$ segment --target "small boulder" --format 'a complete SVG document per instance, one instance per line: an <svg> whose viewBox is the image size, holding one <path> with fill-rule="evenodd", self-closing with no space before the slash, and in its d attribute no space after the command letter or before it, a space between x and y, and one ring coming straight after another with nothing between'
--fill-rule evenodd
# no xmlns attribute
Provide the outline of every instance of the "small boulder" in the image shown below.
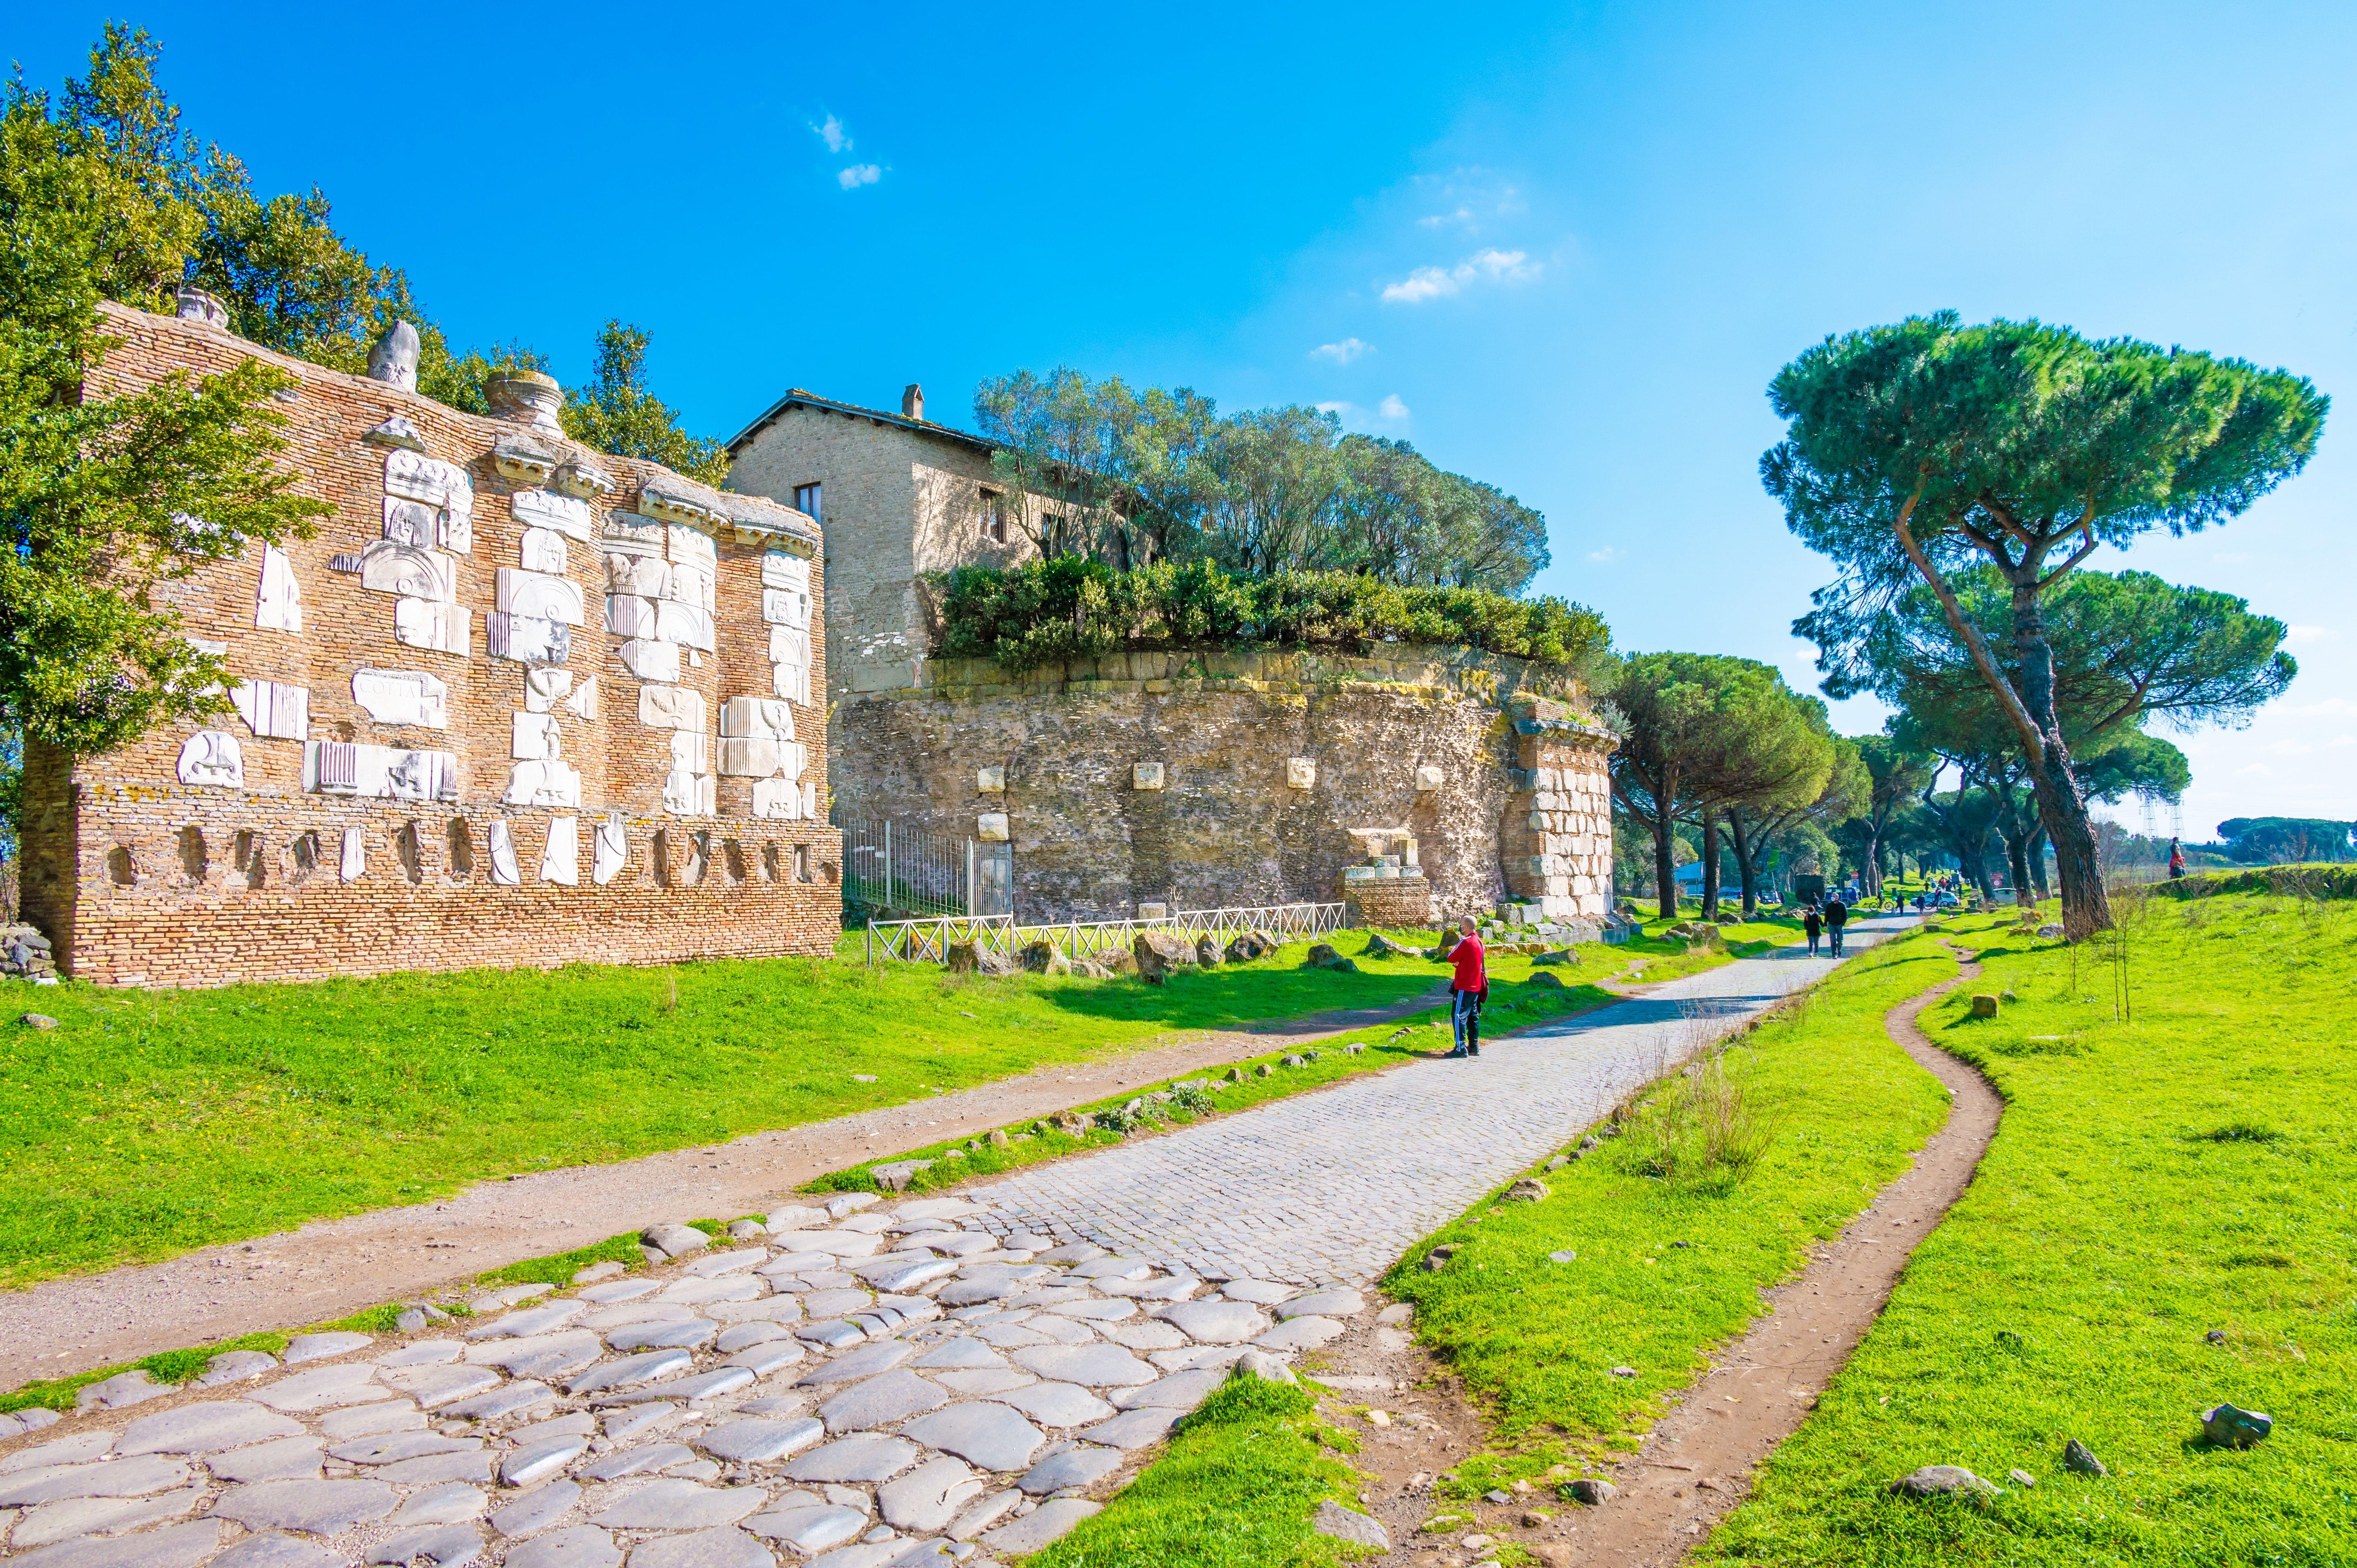
<svg viewBox="0 0 2357 1568"><path fill-rule="evenodd" d="M643 1245L661 1252L668 1259L673 1259L707 1247L711 1239L705 1231L691 1226L674 1223L651 1227L641 1232L640 1240Z"/></svg>
<svg viewBox="0 0 2357 1568"><path fill-rule="evenodd" d="M1516 1181L1508 1189L1505 1196L1508 1200L1536 1202L1551 1196L1551 1189L1544 1183L1535 1178L1526 1177Z"/></svg>
<svg viewBox="0 0 2357 1568"><path fill-rule="evenodd" d="M2037 1484L2035 1476L2024 1469L2016 1466L2008 1471L2008 1478L2025 1489L2034 1489Z"/></svg>
<svg viewBox="0 0 2357 1568"><path fill-rule="evenodd" d="M1104 964L1092 960L1083 960L1074 961L1071 965L1071 972L1076 975L1092 979L1109 979L1114 977L1115 972Z"/></svg>
<svg viewBox="0 0 2357 1568"><path fill-rule="evenodd" d="M2062 1462L2065 1468L2075 1472L2108 1478L2109 1472L2102 1461L2077 1438L2073 1437L2066 1441Z"/></svg>
<svg viewBox="0 0 2357 1568"><path fill-rule="evenodd" d="M1249 1076L1246 1069L1240 1065L1231 1068L1224 1076L1226 1081L1232 1083L1243 1083Z"/></svg>
<svg viewBox="0 0 2357 1568"><path fill-rule="evenodd" d="M1267 957L1275 951L1277 944L1265 934L1257 931L1244 931L1229 942L1225 950L1226 961L1232 963L1254 961Z"/></svg>
<svg viewBox="0 0 2357 1568"><path fill-rule="evenodd" d="M1019 957L1022 969L1033 973L1065 974L1072 972L1072 964L1053 943L1043 939L1032 941L1021 950Z"/></svg>
<svg viewBox="0 0 2357 1568"><path fill-rule="evenodd" d="M2223 1402L2201 1413L2203 1437L2213 1445L2245 1450L2266 1438L2272 1431L2272 1418L2263 1412L2246 1411Z"/></svg>
<svg viewBox="0 0 2357 1568"><path fill-rule="evenodd" d="M1412 956L1408 950L1384 938L1380 932L1370 934L1361 955L1373 958L1404 957Z"/></svg>
<svg viewBox="0 0 2357 1568"><path fill-rule="evenodd" d="M46 1030L55 1028L58 1025L58 1020L51 1016L29 1012L21 1016L21 1024L38 1030Z"/></svg>
<svg viewBox="0 0 2357 1568"><path fill-rule="evenodd" d="M1533 961L1534 966L1577 966L1580 961L1577 953L1567 949L1560 951L1541 951Z"/></svg>
<svg viewBox="0 0 2357 1568"><path fill-rule="evenodd" d="M1136 934L1132 944L1132 954L1139 977L1149 983L1162 984L1171 971L1193 962L1193 950L1176 935L1161 931L1144 931Z"/></svg>
<svg viewBox="0 0 2357 1568"><path fill-rule="evenodd" d="M1560 991L1567 988L1566 983L1559 975L1548 970L1541 970L1531 974L1523 983L1528 988Z"/></svg>
<svg viewBox="0 0 2357 1568"><path fill-rule="evenodd" d="M1445 1268L1458 1251L1458 1243L1437 1245L1431 1249L1423 1260L1421 1266L1425 1271L1437 1273Z"/></svg>
<svg viewBox="0 0 2357 1568"><path fill-rule="evenodd" d="M2065 929L2061 923L2050 922L2038 927L2037 935L2041 939L2061 939L2065 934Z"/></svg>
<svg viewBox="0 0 2357 1568"><path fill-rule="evenodd" d="M1270 1382L1296 1384L1298 1380L1291 1369L1279 1358L1264 1350L1247 1349L1234 1364L1230 1375L1232 1379L1249 1377Z"/></svg>
<svg viewBox="0 0 2357 1568"><path fill-rule="evenodd" d="M1321 943L1312 945L1305 961L1305 966L1338 972L1357 972L1357 967L1353 961L1339 954L1330 943Z"/></svg>
<svg viewBox="0 0 2357 1568"><path fill-rule="evenodd" d="M951 972L991 976L1005 976L1017 972L1017 963L1004 953L975 941L952 942L947 950L946 967Z"/></svg>
<svg viewBox="0 0 2357 1568"><path fill-rule="evenodd" d="M987 1143L994 1147L1003 1148L1008 1146L1010 1140L1008 1133L1002 1129L994 1129L988 1135Z"/></svg>
<svg viewBox="0 0 2357 1568"><path fill-rule="evenodd" d="M895 1192L906 1190L918 1173L931 1168L932 1161L912 1159L888 1163L871 1167L870 1174L879 1186Z"/></svg>
<svg viewBox="0 0 2357 1568"><path fill-rule="evenodd" d="M1369 1516L1346 1509L1329 1499L1320 1503L1311 1521L1316 1533L1387 1552L1391 1544L1388 1531L1381 1522Z"/></svg>
<svg viewBox="0 0 2357 1568"><path fill-rule="evenodd" d="M1986 993L1976 993L1971 997L1970 1017L1979 1019L1993 1018L1998 1015L1999 1003L1996 995Z"/></svg>
<svg viewBox="0 0 2357 1568"><path fill-rule="evenodd" d="M1298 1054L1288 1053L1280 1058L1280 1065L1288 1069L1299 1068L1307 1065L1308 1059Z"/></svg>
<svg viewBox="0 0 2357 1568"><path fill-rule="evenodd" d="M2213 1328L2206 1332L2204 1338L2206 1343L2213 1346L2225 1344L2228 1337L2224 1330Z"/></svg>
<svg viewBox="0 0 2357 1568"><path fill-rule="evenodd" d="M1617 1494L1618 1487L1609 1481L1594 1477L1582 1477L1571 1481L1560 1489L1562 1496L1567 1500L1589 1507L1600 1506Z"/></svg>
<svg viewBox="0 0 2357 1568"><path fill-rule="evenodd" d="M1137 963L1132 953L1125 951L1116 951L1101 955L1097 961L1107 977L1137 973Z"/></svg>
<svg viewBox="0 0 2357 1568"><path fill-rule="evenodd" d="M1932 1465L1923 1466L1893 1483L1891 1489L1897 1495L1921 1498L1955 1494L1996 1496L2000 1488L1964 1467L1949 1465Z"/></svg>
<svg viewBox="0 0 2357 1568"><path fill-rule="evenodd" d="M1222 961L1222 950L1211 936L1206 934L1199 939L1195 946L1195 961L1199 966L1206 969L1218 966Z"/></svg>

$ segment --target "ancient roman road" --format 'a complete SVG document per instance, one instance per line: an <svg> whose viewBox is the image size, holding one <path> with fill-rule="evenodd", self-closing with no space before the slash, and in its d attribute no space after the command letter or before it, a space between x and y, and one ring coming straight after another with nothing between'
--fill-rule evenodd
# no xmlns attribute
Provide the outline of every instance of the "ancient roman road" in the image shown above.
<svg viewBox="0 0 2357 1568"><path fill-rule="evenodd" d="M1835 961L1788 949L1667 983L1646 995L1491 1042L1478 1059L1430 1059L966 1189L984 1212L972 1220L1000 1233L1026 1230L1102 1245L1212 1278L1258 1278L1306 1284L1371 1283L1412 1242L1472 1205L1482 1194L1542 1158L1675 1061L1831 972ZM1849 945L1856 952L1914 923L1897 917L1852 926Z"/></svg>

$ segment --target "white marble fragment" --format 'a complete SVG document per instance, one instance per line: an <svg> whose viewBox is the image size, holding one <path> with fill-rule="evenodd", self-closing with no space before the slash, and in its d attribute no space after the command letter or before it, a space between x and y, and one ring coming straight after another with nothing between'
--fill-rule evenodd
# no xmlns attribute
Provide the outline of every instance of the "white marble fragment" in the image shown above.
<svg viewBox="0 0 2357 1568"><path fill-rule="evenodd" d="M359 880L366 873L365 832L359 824L344 828L342 832L339 871L339 880L348 883Z"/></svg>
<svg viewBox="0 0 2357 1568"><path fill-rule="evenodd" d="M582 682L563 703L564 709L580 718L596 722L599 717L599 704L598 678L591 674Z"/></svg>
<svg viewBox="0 0 2357 1568"><path fill-rule="evenodd" d="M715 624L711 613L700 607L667 599L655 602L655 635L661 640L677 643L706 652L715 651L716 647Z"/></svg>
<svg viewBox="0 0 2357 1568"><path fill-rule="evenodd" d="M713 779L701 777L682 768L673 768L666 775L662 804L665 811L676 815L692 816L713 814L716 794Z"/></svg>
<svg viewBox="0 0 2357 1568"><path fill-rule="evenodd" d="M701 693L688 688L665 685L645 685L640 691L640 723L653 727L705 731L707 726L705 703Z"/></svg>
<svg viewBox="0 0 2357 1568"><path fill-rule="evenodd" d="M637 596L608 596L606 604L607 630L617 636L632 639L651 639L656 635L657 620L653 599Z"/></svg>
<svg viewBox="0 0 2357 1568"><path fill-rule="evenodd" d="M560 620L508 612L493 612L487 619L489 652L494 657L533 663L562 665L569 660L572 626Z"/></svg>
<svg viewBox="0 0 2357 1568"><path fill-rule="evenodd" d="M672 767L699 775L711 771L709 761L709 738L703 731L673 731L669 736Z"/></svg>
<svg viewBox="0 0 2357 1568"><path fill-rule="evenodd" d="M456 603L457 592L456 561L451 555L388 540L370 542L361 552L361 585L365 589L445 604Z"/></svg>
<svg viewBox="0 0 2357 1568"><path fill-rule="evenodd" d="M551 713L572 689L573 676L569 671L552 668L534 668L525 672L525 704L528 714L544 714Z"/></svg>
<svg viewBox="0 0 2357 1568"><path fill-rule="evenodd" d="M976 839L987 843L1004 843L1009 841L1010 832L1008 813L982 813L976 819Z"/></svg>
<svg viewBox="0 0 2357 1568"><path fill-rule="evenodd" d="M471 514L474 498L471 480L464 467L415 451L397 449L387 452L385 466L385 489L388 496L411 499L459 514Z"/></svg>
<svg viewBox="0 0 2357 1568"><path fill-rule="evenodd" d="M497 609L505 613L561 622L570 627L583 624L584 602L580 586L566 578L514 567L500 567L496 575Z"/></svg>
<svg viewBox="0 0 2357 1568"><path fill-rule="evenodd" d="M619 651L620 659L630 674L642 681L669 684L676 683L681 678L680 647L676 644L643 639L633 639L623 643Z"/></svg>
<svg viewBox="0 0 2357 1568"><path fill-rule="evenodd" d="M802 815L801 794L793 781L786 779L769 779L757 781L751 789L751 811L754 817L768 820L798 820Z"/></svg>
<svg viewBox="0 0 2357 1568"><path fill-rule="evenodd" d="M692 606L708 612L716 607L714 575L695 565L682 564L671 566L660 598Z"/></svg>
<svg viewBox="0 0 2357 1568"><path fill-rule="evenodd" d="M580 804L580 775L577 769L559 759L540 759L517 762L512 771L510 785L502 799L504 804L522 806L577 808Z"/></svg>
<svg viewBox="0 0 2357 1568"><path fill-rule="evenodd" d="M665 596L671 566L658 555L609 553L606 555L607 590L609 595L658 598Z"/></svg>
<svg viewBox="0 0 2357 1568"><path fill-rule="evenodd" d="M593 880L598 886L608 886L628 863L628 837L626 825L620 819L609 817L599 820L596 827Z"/></svg>
<svg viewBox="0 0 2357 1568"><path fill-rule="evenodd" d="M587 500L546 490L528 489L516 492L510 498L511 513L518 522L529 528L546 529L586 543L594 542L591 510Z"/></svg>
<svg viewBox="0 0 2357 1568"><path fill-rule="evenodd" d="M765 588L790 589L807 594L809 587L809 561L785 552L773 550L765 552L761 561L762 585Z"/></svg>
<svg viewBox="0 0 2357 1568"><path fill-rule="evenodd" d="M1288 757L1286 761L1286 780L1289 788L1302 789L1313 789L1318 776L1315 759L1305 757Z"/></svg>
<svg viewBox="0 0 2357 1568"><path fill-rule="evenodd" d="M250 681L240 681L231 690L231 700L242 718L257 737L307 739L308 689L281 682Z"/></svg>
<svg viewBox="0 0 2357 1568"><path fill-rule="evenodd" d="M288 556L278 546L265 543L257 596L256 626L260 628L300 632L303 628L302 595Z"/></svg>
<svg viewBox="0 0 2357 1568"><path fill-rule="evenodd" d="M447 686L438 678L427 672L362 668L353 671L352 687L354 700L375 722L447 729Z"/></svg>
<svg viewBox="0 0 2357 1568"><path fill-rule="evenodd" d="M494 819L490 824L488 834L492 882L500 886L513 886L521 885L521 874L511 825L505 819Z"/></svg>
<svg viewBox="0 0 2357 1568"><path fill-rule="evenodd" d="M724 737L720 743L719 772L725 776L766 779L779 772L782 765L780 741L766 737Z"/></svg>
<svg viewBox="0 0 2357 1568"><path fill-rule="evenodd" d="M716 573L716 543L712 536L695 528L683 526L675 522L669 527L667 539L668 553L673 562L700 566L708 574Z"/></svg>
<svg viewBox="0 0 2357 1568"><path fill-rule="evenodd" d="M791 741L795 736L791 708L780 700L736 695L723 701L720 716L720 734L724 736Z"/></svg>
<svg viewBox="0 0 2357 1568"><path fill-rule="evenodd" d="M600 533L601 549L608 553L662 557L664 552L664 525L658 521L630 512L618 510L608 514Z"/></svg>
<svg viewBox="0 0 2357 1568"><path fill-rule="evenodd" d="M178 758L177 774L181 783L199 786L243 789L244 785L242 750L236 737L226 731L199 731L185 742Z"/></svg>
<svg viewBox="0 0 2357 1568"><path fill-rule="evenodd" d="M397 640L409 646L466 657L470 653L471 611L464 607L407 596L396 603L395 633Z"/></svg>
<svg viewBox="0 0 2357 1568"><path fill-rule="evenodd" d="M561 736L556 719L549 713L527 713L511 714L511 757L517 760L548 761L561 757Z"/></svg>
<svg viewBox="0 0 2357 1568"><path fill-rule="evenodd" d="M799 628L808 628L811 619L811 596L803 590L765 588L762 592L762 614L766 622Z"/></svg>
<svg viewBox="0 0 2357 1568"><path fill-rule="evenodd" d="M565 535L554 530L535 527L523 530L520 543L520 563L524 571L562 575L567 570L567 556Z"/></svg>
<svg viewBox="0 0 2357 1568"><path fill-rule="evenodd" d="M578 885L578 819L568 814L551 817L540 874L543 881L570 886Z"/></svg>

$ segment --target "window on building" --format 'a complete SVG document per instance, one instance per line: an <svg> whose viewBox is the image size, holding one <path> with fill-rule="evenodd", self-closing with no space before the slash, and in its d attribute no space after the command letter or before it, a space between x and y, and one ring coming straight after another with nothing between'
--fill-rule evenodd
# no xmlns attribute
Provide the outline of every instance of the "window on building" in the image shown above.
<svg viewBox="0 0 2357 1568"><path fill-rule="evenodd" d="M981 492L981 525L983 537L996 542L1004 543L1006 539L1006 519L1004 497L1000 492L985 489Z"/></svg>
<svg viewBox="0 0 2357 1568"><path fill-rule="evenodd" d="M822 501L822 485L816 481L795 487L795 508L810 515L814 521L823 522L821 512Z"/></svg>

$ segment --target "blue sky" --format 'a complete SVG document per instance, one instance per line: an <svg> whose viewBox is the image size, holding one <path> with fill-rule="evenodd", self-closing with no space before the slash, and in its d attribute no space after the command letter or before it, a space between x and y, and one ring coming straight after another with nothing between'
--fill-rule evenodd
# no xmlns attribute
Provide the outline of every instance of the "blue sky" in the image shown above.
<svg viewBox="0 0 2357 1568"><path fill-rule="evenodd" d="M656 387L702 432L731 434L790 384L885 406L918 380L935 418L963 420L978 378L1027 364L1195 387L1229 405L1316 402L1514 493L1549 517L1554 563L1536 585L1599 607L1625 649L1689 648L1769 659L1811 687L1811 652L1787 628L1827 569L1788 537L1755 472L1778 431L1762 392L1780 364L1826 333L1932 308L2042 318L2238 355L2307 374L2343 402L2308 474L2222 532L2096 559L2236 592L2293 625L2299 682L2250 729L2181 737L2197 768L2181 820L2193 837L2231 813L2357 817L2357 621L2348 616L2357 355L2357 124L2346 108L2357 11L2328 5L1516 5L1452 12L1422 7L442 7L144 6L191 128L244 156L264 189L322 185L346 231L380 260L400 263L459 340L526 339L579 377L597 322L617 314L653 330ZM16 14L6 44L36 85L68 73L111 10L70 1ZM1846 728L1876 727L1869 704L1846 704Z"/></svg>

